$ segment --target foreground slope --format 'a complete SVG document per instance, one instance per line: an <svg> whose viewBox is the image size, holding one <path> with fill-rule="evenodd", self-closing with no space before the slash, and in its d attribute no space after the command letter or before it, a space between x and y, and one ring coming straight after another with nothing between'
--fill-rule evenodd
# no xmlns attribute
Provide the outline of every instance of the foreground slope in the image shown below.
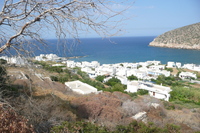
<svg viewBox="0 0 200 133"><path fill-rule="evenodd" d="M150 44L150 46L163 47L173 48L186 49L193 49L200 50L200 23L195 23L197 24L194 24L186 26L169 31L161 35L160 35L153 40Z"/></svg>

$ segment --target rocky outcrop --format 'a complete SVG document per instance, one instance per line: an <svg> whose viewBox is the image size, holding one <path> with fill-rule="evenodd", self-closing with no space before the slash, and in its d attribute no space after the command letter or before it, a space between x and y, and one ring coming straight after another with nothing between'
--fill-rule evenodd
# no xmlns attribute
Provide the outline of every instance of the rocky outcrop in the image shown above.
<svg viewBox="0 0 200 133"><path fill-rule="evenodd" d="M150 46L163 47L173 48L184 49L193 49L200 50L200 23L195 23L197 24L194 24L186 26L169 31L157 37L149 44Z"/></svg>

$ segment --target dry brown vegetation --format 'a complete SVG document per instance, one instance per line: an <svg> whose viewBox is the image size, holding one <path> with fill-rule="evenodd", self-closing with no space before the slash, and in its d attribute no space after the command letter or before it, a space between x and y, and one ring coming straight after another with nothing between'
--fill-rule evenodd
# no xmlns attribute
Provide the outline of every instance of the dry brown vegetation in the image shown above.
<svg viewBox="0 0 200 133"><path fill-rule="evenodd" d="M26 124L28 123L28 119L25 118L17 114L12 108L4 106L2 103L0 106L0 132L3 133L27 133L29 132L34 133L34 131L32 125Z"/></svg>
<svg viewBox="0 0 200 133"><path fill-rule="evenodd" d="M62 84L57 82L53 82L49 80L37 80L27 81L27 79L18 79L12 82L12 83L19 87L20 94L8 99L7 100L13 108L15 108L17 115L22 116L29 120L28 125L32 124L34 128L35 132L50 132L51 126L58 125L65 121L71 122L79 120L84 120L89 121L96 124L110 128L110 130L114 129L116 125L126 125L130 123L133 119L131 117L139 112L146 111L147 113L147 122L154 122L157 127L163 127L167 124L173 124L181 126L181 132L189 133L196 131L200 131L200 109L187 109L174 105L175 110L167 110L164 102L146 95L144 96L140 96L136 99L133 100L129 95L119 92L105 92L98 94L80 95L71 91ZM30 87L30 82L32 87L34 91L30 93L30 92L26 89ZM157 108L153 107L152 103L160 104ZM167 106L173 106L168 103Z"/></svg>

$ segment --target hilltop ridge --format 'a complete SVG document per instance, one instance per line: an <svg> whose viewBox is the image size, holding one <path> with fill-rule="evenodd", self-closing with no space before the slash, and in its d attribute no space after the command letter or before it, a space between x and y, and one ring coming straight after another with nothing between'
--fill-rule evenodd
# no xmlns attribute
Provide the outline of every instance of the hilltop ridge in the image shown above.
<svg viewBox="0 0 200 133"><path fill-rule="evenodd" d="M193 49L200 50L200 23L196 23L194 24L193 24L179 28L166 32L165 33L160 35L153 40L149 45L149 46L164 47L172 48L187 49Z"/></svg>

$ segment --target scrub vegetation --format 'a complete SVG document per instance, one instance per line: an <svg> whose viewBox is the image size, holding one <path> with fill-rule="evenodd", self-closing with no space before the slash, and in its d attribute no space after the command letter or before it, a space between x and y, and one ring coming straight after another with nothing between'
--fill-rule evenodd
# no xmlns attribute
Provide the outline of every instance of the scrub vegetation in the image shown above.
<svg viewBox="0 0 200 133"><path fill-rule="evenodd" d="M198 127L199 114L198 106L199 108L199 94L197 88L188 88L183 86L187 83L178 81L175 77L165 78L167 77L159 77L157 82L164 81L168 84L170 80L173 82L180 82L179 86L173 86L171 96L170 102L165 102L146 95L149 91L141 90L136 93L128 93L123 91L127 88L118 79L112 78L105 83L103 82L104 76L100 76L96 79L90 79L86 73L81 71L80 68L68 69L64 67L52 67L52 62L35 62L43 67L36 70L47 71L52 80L52 83L39 82L31 81L34 85L31 93L29 87L23 86L24 82L18 82L18 86L7 77L6 64L1 66L1 77L4 88L1 87L1 91L6 90L8 91L1 93L1 101L3 101L1 114L10 120L10 123L15 123L13 131L17 131L18 124L23 123L24 126L20 128L25 132L29 131L34 132L54 132L58 133L67 132L109 132L113 133L126 132L164 132L169 133L173 132L196 131L194 127ZM103 93L93 95L93 94L82 96L62 87L65 86L57 83L59 82L63 83L67 81L71 81L73 80L79 80L89 84L103 91ZM148 123L140 121L134 121L131 117L142 111L147 111ZM38 88L37 84L44 85L51 84L52 89L45 87L43 89ZM183 115L187 119L178 118L176 112L179 111L179 115ZM156 108L149 105L156 102L160 106ZM15 117L12 115L13 121L5 112L15 114ZM2 126L9 127L8 123L1 121ZM194 120L192 121L187 117L190 117ZM13 110L9 107L16 108ZM192 113L188 108L192 109ZM8 129L6 127L3 131ZM2 119L6 119L3 116Z"/></svg>

